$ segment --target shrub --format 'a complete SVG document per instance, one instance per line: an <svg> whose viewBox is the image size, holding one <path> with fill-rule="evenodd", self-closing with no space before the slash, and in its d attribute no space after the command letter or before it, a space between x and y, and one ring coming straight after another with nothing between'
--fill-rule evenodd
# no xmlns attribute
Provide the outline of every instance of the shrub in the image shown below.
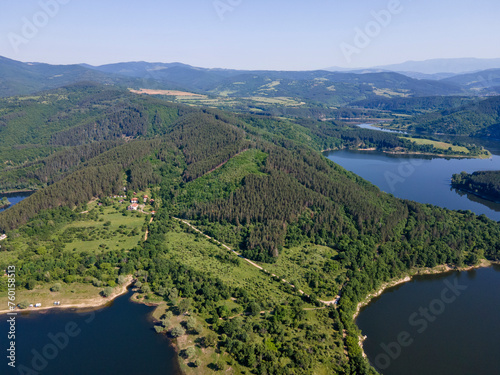
<svg viewBox="0 0 500 375"><path fill-rule="evenodd" d="M113 292L113 288L109 287L107 287L101 292L102 296L107 297L109 297Z"/></svg>
<svg viewBox="0 0 500 375"><path fill-rule="evenodd" d="M36 283L35 280L31 279L26 283L26 287L28 290L32 290L36 287Z"/></svg>
<svg viewBox="0 0 500 375"><path fill-rule="evenodd" d="M154 328L157 334L158 333L163 333L165 330L165 328L161 326L154 326Z"/></svg>
<svg viewBox="0 0 500 375"><path fill-rule="evenodd" d="M191 346L192 347L188 347L185 351L185 354L186 358L190 358L195 356L196 355L196 351L195 347Z"/></svg>
<svg viewBox="0 0 500 375"><path fill-rule="evenodd" d="M218 340L217 336L215 333L211 332L208 335L203 338L203 343L205 347L212 347L216 345Z"/></svg>
<svg viewBox="0 0 500 375"><path fill-rule="evenodd" d="M57 283L53 285L50 289L51 292L59 292L61 289L61 284L59 283Z"/></svg>
<svg viewBox="0 0 500 375"><path fill-rule="evenodd" d="M186 331L185 330L182 326L179 325L175 327L171 330L171 335L176 338L181 336L185 335Z"/></svg>

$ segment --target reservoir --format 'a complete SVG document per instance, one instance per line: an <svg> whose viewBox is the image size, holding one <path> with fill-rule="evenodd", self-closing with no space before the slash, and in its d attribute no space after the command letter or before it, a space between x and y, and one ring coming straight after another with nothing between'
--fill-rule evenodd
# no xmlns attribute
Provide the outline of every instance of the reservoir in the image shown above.
<svg viewBox="0 0 500 375"><path fill-rule="evenodd" d="M393 155L380 152L364 151L349 151L344 150L327 153L327 158L378 186L381 190L392 194L396 197L439 206L455 210L469 210L479 215L483 214L496 221L500 221L500 204L486 200L472 194L467 194L452 188L450 184L452 175L464 171L470 173L481 170L500 170L500 156L493 154L491 159L468 159L424 157L420 156Z"/></svg>
<svg viewBox="0 0 500 375"><path fill-rule="evenodd" d="M367 338L364 342L364 348L370 362L383 375L469 375L473 374L490 375L498 374L500 366L500 358L498 351L500 344L500 265L491 267L468 271L415 277L412 281L389 289L362 309L356 323Z"/></svg>
<svg viewBox="0 0 500 375"><path fill-rule="evenodd" d="M1 374L18 374L22 366L35 372L24 371L24 373L85 375L94 374L109 374L132 375L142 374L159 375L176 375L180 374L177 362L177 355L165 335L156 334L149 316L154 308L128 301L133 293L129 291L126 295L119 297L110 305L102 309L89 312L80 312L68 310L54 310L20 314L16 319L16 369L8 368L6 356L2 356ZM0 316L1 346L3 352L7 353L7 337L8 327L6 315Z"/></svg>

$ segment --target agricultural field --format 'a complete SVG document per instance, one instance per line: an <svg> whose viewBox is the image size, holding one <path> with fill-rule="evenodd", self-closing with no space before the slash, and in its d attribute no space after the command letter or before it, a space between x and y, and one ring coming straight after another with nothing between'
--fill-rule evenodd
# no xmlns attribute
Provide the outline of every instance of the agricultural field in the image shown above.
<svg viewBox="0 0 500 375"><path fill-rule="evenodd" d="M261 102L261 103L277 105L290 106L299 106L304 105L307 103L300 101L300 102L291 98L287 97L269 97L254 96L252 97L246 99L248 99L257 102Z"/></svg>
<svg viewBox="0 0 500 375"><path fill-rule="evenodd" d="M437 149L441 149L446 150L450 148L451 148L452 151L457 152L462 152L466 154L470 153L470 151L465 147L460 146L456 146L450 143L435 141L427 139L416 138L408 137L403 137L419 145L432 145Z"/></svg>

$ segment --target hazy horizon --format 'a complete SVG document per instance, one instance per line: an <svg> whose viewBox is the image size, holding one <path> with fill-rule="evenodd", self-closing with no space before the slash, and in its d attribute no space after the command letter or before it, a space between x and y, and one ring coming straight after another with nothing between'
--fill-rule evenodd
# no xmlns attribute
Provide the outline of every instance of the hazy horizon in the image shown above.
<svg viewBox="0 0 500 375"><path fill-rule="evenodd" d="M109 65L125 63L137 63L160 64L182 64L191 66L195 68L238 70L246 70L253 71L258 70L281 71L287 71L284 69L257 69L251 68L245 69L241 69L230 67L224 67L218 66L212 67L208 67L200 65L194 65L179 61L151 61L139 60L117 61L104 64L100 64L96 65L85 62L71 63L65 63L50 62L31 60L17 60L14 58L7 56L2 56L13 60L25 63L39 63L53 65L60 65L64 66L69 65L87 65L97 67L105 65ZM500 58L483 59L474 57L464 57L462 58L441 59L441 58L422 60L411 60L396 62L390 64L375 66L347 67L335 66L325 67L314 69L297 69L294 71L305 71L326 70L336 68L348 71L353 70L365 70L374 69L410 63L422 63L440 60L463 60L474 59L480 61L499 60L499 69L500 67ZM444 70L442 73L446 73Z"/></svg>
<svg viewBox="0 0 500 375"><path fill-rule="evenodd" d="M82 64L99 65L130 61L177 62L208 68L259 70L316 70L335 66L348 69L360 69L406 62L446 58L499 58L500 25L495 19L500 10L500 3L490 0L480 0L473 3L469 0L442 1L437 4L428 0L416 2L411 0L360 0L354 4L335 1L327 3L277 0L271 4L262 0L247 2L243 0L194 0L188 3L146 1L139 5L131 0L101 2L90 0L84 3L71 0L29 0L22 2L8 2L4 4L0 28L0 55L19 61L55 64Z"/></svg>

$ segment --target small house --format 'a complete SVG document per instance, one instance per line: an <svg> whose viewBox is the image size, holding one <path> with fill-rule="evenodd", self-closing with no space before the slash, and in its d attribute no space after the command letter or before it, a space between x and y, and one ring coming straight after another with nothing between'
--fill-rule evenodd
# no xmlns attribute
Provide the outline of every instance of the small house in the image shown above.
<svg viewBox="0 0 500 375"><path fill-rule="evenodd" d="M151 215L155 215L156 213L156 211L151 211Z"/></svg>
<svg viewBox="0 0 500 375"><path fill-rule="evenodd" d="M144 195L143 200L144 203L147 203L149 197L147 196L149 195Z"/></svg>
<svg viewBox="0 0 500 375"><path fill-rule="evenodd" d="M137 203L132 203L129 207L128 205L128 210L136 210L134 211L138 210L139 206Z"/></svg>
<svg viewBox="0 0 500 375"><path fill-rule="evenodd" d="M36 302L35 307L40 307L43 305L41 303L37 303Z"/></svg>
<svg viewBox="0 0 500 375"><path fill-rule="evenodd" d="M8 237L7 236L6 234L2 234L1 236L0 234L0 241L4 240Z"/></svg>
<svg viewBox="0 0 500 375"><path fill-rule="evenodd" d="M131 202L133 205L134 203L137 204L138 202L138 198L133 198L132 197Z"/></svg>

